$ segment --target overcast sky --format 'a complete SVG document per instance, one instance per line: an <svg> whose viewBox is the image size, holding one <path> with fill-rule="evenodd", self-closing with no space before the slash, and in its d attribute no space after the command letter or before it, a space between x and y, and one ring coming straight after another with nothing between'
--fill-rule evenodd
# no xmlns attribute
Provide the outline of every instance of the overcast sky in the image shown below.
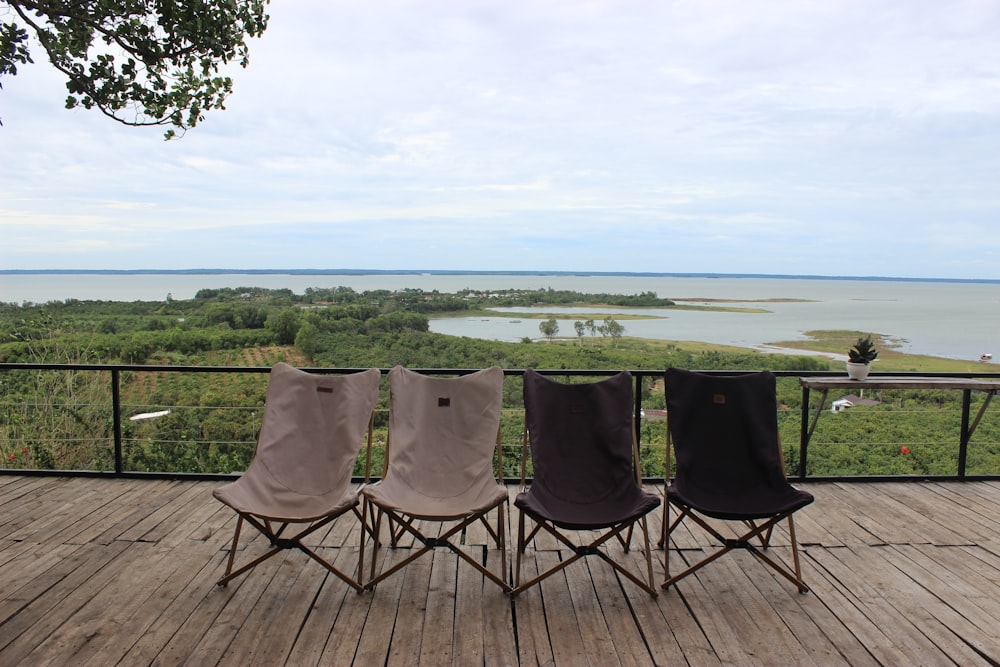
<svg viewBox="0 0 1000 667"><path fill-rule="evenodd" d="M1000 3L995 0L692 0L688 1L472 0L375 1L273 0L269 30L251 44L251 65L234 73L235 94L181 140L163 141L163 128L125 129L95 111L63 109L66 88L40 52L0 89L0 268L328 268L712 272L1000 279Z"/></svg>

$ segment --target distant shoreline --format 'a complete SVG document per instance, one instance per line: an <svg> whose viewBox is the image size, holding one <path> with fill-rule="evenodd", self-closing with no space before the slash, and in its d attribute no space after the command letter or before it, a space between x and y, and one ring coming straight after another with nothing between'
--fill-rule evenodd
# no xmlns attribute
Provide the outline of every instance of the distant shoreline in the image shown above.
<svg viewBox="0 0 1000 667"><path fill-rule="evenodd" d="M529 271L525 270L493 271L478 270L330 269L202 269L0 269L0 275L255 275L356 276L379 275L506 276L643 277L746 279L767 279L902 282L1000 284L1000 279L970 278L926 278L883 276L836 276L801 274L713 273L709 272L631 272Z"/></svg>

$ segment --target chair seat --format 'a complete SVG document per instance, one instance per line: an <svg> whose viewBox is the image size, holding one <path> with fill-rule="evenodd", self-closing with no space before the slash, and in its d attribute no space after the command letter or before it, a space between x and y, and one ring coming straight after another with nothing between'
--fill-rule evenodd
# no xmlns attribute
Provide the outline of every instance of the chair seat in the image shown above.
<svg viewBox="0 0 1000 667"><path fill-rule="evenodd" d="M547 520L562 528L573 530L583 530L607 528L622 522L633 521L657 507L660 502L659 496L642 491L633 486L625 486L615 498L596 498L593 503L583 504L577 501L568 502L544 491L543 487L532 486L528 491L518 494L513 504L533 518Z"/></svg>
<svg viewBox="0 0 1000 667"><path fill-rule="evenodd" d="M713 518L729 520L761 519L788 512L797 510L813 502L814 498L810 493L795 488L790 485L784 488L770 490L765 493L759 492L726 494L718 489L707 491L701 491L695 487L679 487L677 483L671 483L667 490L667 497Z"/></svg>
<svg viewBox="0 0 1000 667"><path fill-rule="evenodd" d="M507 489L492 478L484 478L458 495L445 497L431 496L414 488L398 477L387 476L385 480L363 488L362 493L382 508L399 511L416 518L438 520L460 519L470 514L485 512L497 505L507 498ZM456 507L461 510L456 513Z"/></svg>
<svg viewBox="0 0 1000 667"><path fill-rule="evenodd" d="M314 521L333 514L338 514L358 504L358 496L354 490L337 489L322 495L307 495L273 484L262 483L262 477L245 475L238 480L215 489L212 494L216 499L237 511L257 516L264 519L287 522L307 522Z"/></svg>

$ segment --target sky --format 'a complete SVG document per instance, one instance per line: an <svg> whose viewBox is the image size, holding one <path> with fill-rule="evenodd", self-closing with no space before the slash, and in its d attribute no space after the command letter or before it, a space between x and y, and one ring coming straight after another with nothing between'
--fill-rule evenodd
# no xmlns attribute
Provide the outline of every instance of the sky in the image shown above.
<svg viewBox="0 0 1000 667"><path fill-rule="evenodd" d="M419 0L273 0L267 32L251 41L250 68L233 70L235 94L179 140L163 141L164 128L125 128L94 111L65 109L65 84L36 48L35 63L0 81L0 269L359 269L723 273L1000 279L1000 3L995 0Z"/></svg>

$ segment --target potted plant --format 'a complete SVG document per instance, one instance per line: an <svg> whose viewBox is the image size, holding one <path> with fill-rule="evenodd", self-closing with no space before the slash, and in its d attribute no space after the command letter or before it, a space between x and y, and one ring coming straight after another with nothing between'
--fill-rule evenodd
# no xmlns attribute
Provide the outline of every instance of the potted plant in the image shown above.
<svg viewBox="0 0 1000 667"><path fill-rule="evenodd" d="M870 369L870 363L878 358L878 352L870 334L866 336L858 338L855 344L848 352L848 361L846 365L847 371L850 378L856 380L861 380L868 376Z"/></svg>

